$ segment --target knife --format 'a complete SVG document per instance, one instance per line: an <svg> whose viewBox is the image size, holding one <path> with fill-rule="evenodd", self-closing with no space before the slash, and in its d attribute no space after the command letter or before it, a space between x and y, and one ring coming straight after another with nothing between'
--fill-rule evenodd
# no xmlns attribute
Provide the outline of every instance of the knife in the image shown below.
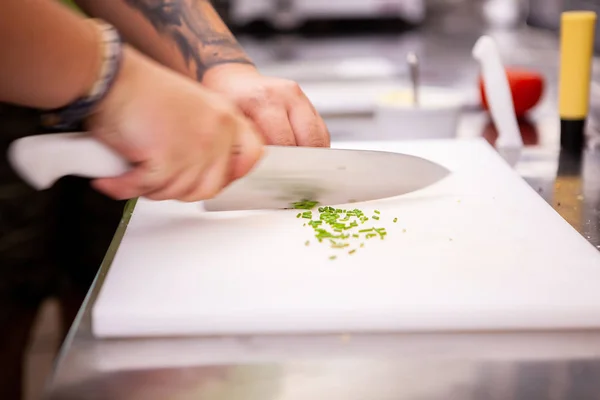
<svg viewBox="0 0 600 400"><path fill-rule="evenodd" d="M282 209L291 208L293 203L304 200L316 201L324 205L337 205L392 197L415 191L434 184L449 175L450 171L437 163L415 156L390 152L299 147L266 146L263 157L249 174L229 185L214 198L204 201L204 208L208 211L254 210L263 209ZM25 137L14 141L8 149L8 158L11 166L25 181L38 190L47 189L63 176L72 175L93 178L118 176L131 168L130 164L110 148L86 133L60 133Z"/></svg>

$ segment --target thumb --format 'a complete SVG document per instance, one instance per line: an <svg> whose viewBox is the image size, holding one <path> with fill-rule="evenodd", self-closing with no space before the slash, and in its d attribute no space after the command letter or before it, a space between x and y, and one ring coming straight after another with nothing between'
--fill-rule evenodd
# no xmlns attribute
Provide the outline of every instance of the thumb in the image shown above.
<svg viewBox="0 0 600 400"><path fill-rule="evenodd" d="M244 176L251 171L251 170L264 154L264 145L261 136L251 129L244 129L235 137L232 149L232 156L230 159L230 182L238 179Z"/></svg>

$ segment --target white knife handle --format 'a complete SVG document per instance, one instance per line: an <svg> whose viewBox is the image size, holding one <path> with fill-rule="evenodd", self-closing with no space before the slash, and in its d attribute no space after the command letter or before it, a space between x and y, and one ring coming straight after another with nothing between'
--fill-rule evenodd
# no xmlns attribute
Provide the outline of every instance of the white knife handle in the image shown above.
<svg viewBox="0 0 600 400"><path fill-rule="evenodd" d="M486 96L488 102L491 115L498 134L497 147L521 148L523 144L517 120L507 75L497 48L496 44L492 38L488 36L482 36L478 40L472 50L473 57L478 60L481 66Z"/></svg>
<svg viewBox="0 0 600 400"><path fill-rule="evenodd" d="M131 167L128 162L110 148L87 133L59 133L24 137L13 142L8 149L8 159L15 172L24 180L38 190L48 189L61 177L71 175L92 178L115 177L127 172Z"/></svg>

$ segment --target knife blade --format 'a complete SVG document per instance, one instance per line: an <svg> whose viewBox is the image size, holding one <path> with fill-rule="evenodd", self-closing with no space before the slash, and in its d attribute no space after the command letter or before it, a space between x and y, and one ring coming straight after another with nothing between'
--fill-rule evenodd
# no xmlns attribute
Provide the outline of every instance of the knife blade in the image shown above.
<svg viewBox="0 0 600 400"><path fill-rule="evenodd" d="M306 200L315 201L325 205L337 205L393 197L422 189L439 181L449 174L449 170L442 166L426 159L410 155L379 151L353 150L322 148L267 146L264 156L253 170L243 178L233 183L212 199L204 201L204 206L207 211L223 211L291 208L295 202Z"/></svg>
<svg viewBox="0 0 600 400"><path fill-rule="evenodd" d="M310 200L329 205L333 205L372 200L396 196L422 189L446 177L450 172L445 167L425 159L410 155L378 151L296 147L266 146L264 156L249 174L231 184L215 197L204 202L204 208L208 211L222 211L290 208L297 201ZM88 134L75 132L24 137L12 143L8 151L8 158L13 168L25 181L38 190L47 189L63 176L72 175L93 178L117 176L128 171L131 166L114 151Z"/></svg>

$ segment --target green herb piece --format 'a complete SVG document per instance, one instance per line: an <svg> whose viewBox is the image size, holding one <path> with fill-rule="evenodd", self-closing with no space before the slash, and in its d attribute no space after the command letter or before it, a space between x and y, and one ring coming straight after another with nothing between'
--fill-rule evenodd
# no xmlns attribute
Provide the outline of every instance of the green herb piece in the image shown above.
<svg viewBox="0 0 600 400"><path fill-rule="evenodd" d="M334 255L333 255L329 257L330 260L334 260L338 257Z"/></svg>
<svg viewBox="0 0 600 400"><path fill-rule="evenodd" d="M393 223L397 223L398 218L394 218L393 221Z"/></svg>
<svg viewBox="0 0 600 400"><path fill-rule="evenodd" d="M349 244L347 243L336 243L331 245L332 248L344 248L349 246Z"/></svg>
<svg viewBox="0 0 600 400"><path fill-rule="evenodd" d="M310 210L314 208L317 204L320 204L316 201L304 200L298 202L292 203L292 207L295 209L303 209Z"/></svg>
<svg viewBox="0 0 600 400"><path fill-rule="evenodd" d="M305 243L305 246L309 246L310 242L310 241L307 240Z"/></svg>
<svg viewBox="0 0 600 400"><path fill-rule="evenodd" d="M304 201L295 203L295 207L307 210L296 215L299 218L311 219L302 225L310 225L313 229L316 240L320 243L327 239L333 249L347 249L351 244L348 238L359 239L363 233L365 239L369 239L377 237L383 240L387 234L386 228L380 227L372 227L364 229L358 228L355 232L351 231L371 219L365 215L361 210L357 209L346 210L329 206L318 206L318 217L311 210L317 203ZM379 220L381 212L378 210L373 210L374 215L370 218L374 220ZM348 254L354 254L357 249L348 249ZM334 260L338 256L331 256L330 259ZM310 241L306 240L305 245L308 246ZM364 248L364 243L360 243L359 246ZM393 222L398 222L396 217Z"/></svg>
<svg viewBox="0 0 600 400"><path fill-rule="evenodd" d="M300 218L302 214L300 213L298 213L296 217L296 218Z"/></svg>

